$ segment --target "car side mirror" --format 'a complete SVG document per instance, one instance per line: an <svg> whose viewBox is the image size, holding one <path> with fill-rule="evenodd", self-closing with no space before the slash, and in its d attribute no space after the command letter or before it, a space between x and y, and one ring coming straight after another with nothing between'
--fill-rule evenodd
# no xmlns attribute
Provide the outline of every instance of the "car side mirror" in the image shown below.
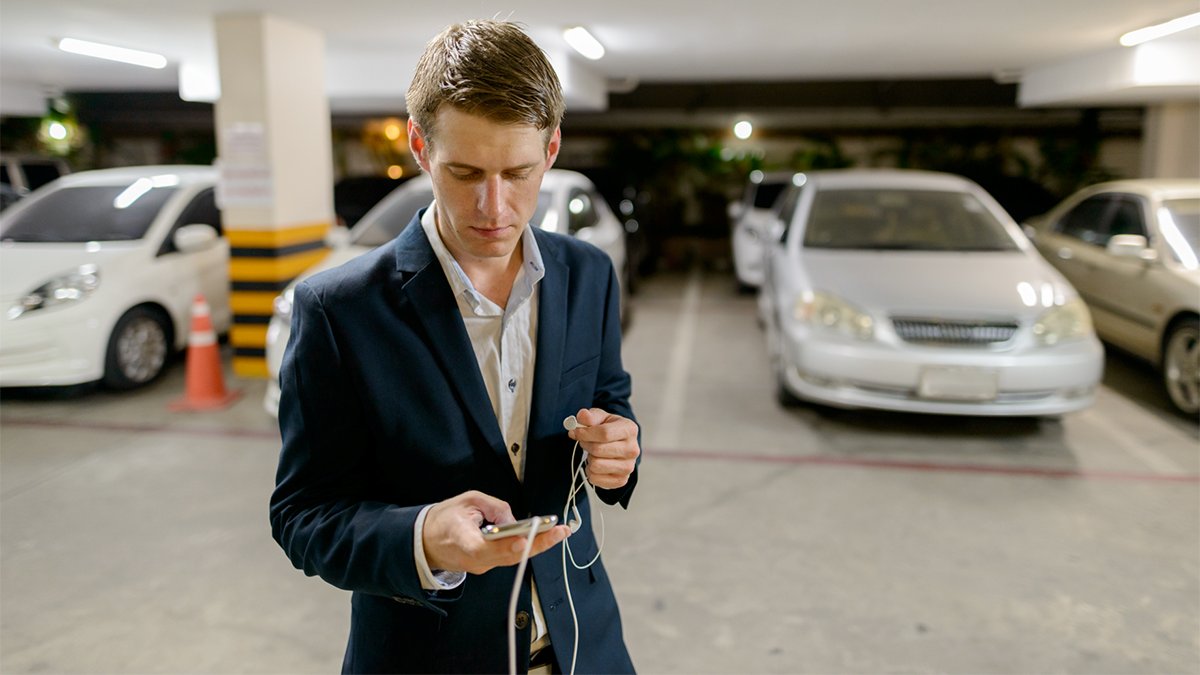
<svg viewBox="0 0 1200 675"><path fill-rule="evenodd" d="M197 252L213 246L219 238L219 234L210 224L187 224L178 228L173 235L173 243L176 250L183 253Z"/></svg>
<svg viewBox="0 0 1200 675"><path fill-rule="evenodd" d="M1151 262L1157 259L1157 253L1154 249L1148 248L1148 240L1143 235L1127 234L1123 235L1116 235L1110 238L1105 249L1111 254L1117 257L1137 258L1147 262Z"/></svg>

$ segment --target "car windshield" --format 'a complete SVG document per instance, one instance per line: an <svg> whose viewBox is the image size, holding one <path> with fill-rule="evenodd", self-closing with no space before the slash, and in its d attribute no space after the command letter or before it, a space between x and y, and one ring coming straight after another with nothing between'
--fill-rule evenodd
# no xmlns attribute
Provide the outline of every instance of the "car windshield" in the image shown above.
<svg viewBox="0 0 1200 675"><path fill-rule="evenodd" d="M759 184L755 192L754 203L754 208L761 209L770 209L773 205L780 194L790 183L788 182L765 182Z"/></svg>
<svg viewBox="0 0 1200 675"><path fill-rule="evenodd" d="M419 210L429 205L433 200L432 188L408 189L402 187L396 189L404 191L396 199L386 198L375 208L370 211L352 230L351 241L356 245L372 247L383 245L395 237L408 225Z"/></svg>
<svg viewBox="0 0 1200 675"><path fill-rule="evenodd" d="M352 229L351 242L360 246L375 247L385 244L396 236L408 225L419 210L429 205L434 199L432 187L416 190L405 190L405 194L394 200L387 198ZM539 197L537 209L530 222L541 223L551 202L551 192L541 191Z"/></svg>
<svg viewBox="0 0 1200 675"><path fill-rule="evenodd" d="M137 240L144 236L162 207L178 188L168 186L155 187L151 179L140 179L129 185L81 186L55 190L29 202L25 207L12 214L0 232L0 240L19 242L79 242Z"/></svg>
<svg viewBox="0 0 1200 675"><path fill-rule="evenodd" d="M975 196L964 192L896 189L830 189L817 192L804 233L803 246L815 248L877 250L966 251L1015 251L1019 247L1005 228Z"/></svg>
<svg viewBox="0 0 1200 675"><path fill-rule="evenodd" d="M1193 261L1200 257L1200 198L1189 198L1185 199L1168 199L1163 201L1162 206L1167 218L1163 218L1162 228L1164 237L1169 241L1177 259L1188 259ZM1168 231L1173 223L1175 233Z"/></svg>

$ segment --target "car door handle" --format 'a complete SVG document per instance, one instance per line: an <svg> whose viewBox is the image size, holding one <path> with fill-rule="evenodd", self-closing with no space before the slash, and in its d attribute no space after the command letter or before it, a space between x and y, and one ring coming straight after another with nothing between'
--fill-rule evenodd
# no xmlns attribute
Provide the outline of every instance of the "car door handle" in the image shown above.
<svg viewBox="0 0 1200 675"><path fill-rule="evenodd" d="M1058 248L1057 255L1061 260L1071 260L1073 257L1073 253L1072 249L1066 247Z"/></svg>

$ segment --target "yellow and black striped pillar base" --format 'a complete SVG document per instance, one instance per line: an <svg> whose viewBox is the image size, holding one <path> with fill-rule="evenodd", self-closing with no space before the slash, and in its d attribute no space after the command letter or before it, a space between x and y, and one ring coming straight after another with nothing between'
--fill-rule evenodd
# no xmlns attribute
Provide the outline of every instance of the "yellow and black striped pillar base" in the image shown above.
<svg viewBox="0 0 1200 675"><path fill-rule="evenodd" d="M227 228L227 236L231 245L230 275L233 322L229 340L234 350L233 363L235 374L242 377L268 377L265 355L266 332L273 312L274 299L294 279L306 269L323 259L328 253L325 236L330 226L325 223L274 230L240 230Z"/></svg>

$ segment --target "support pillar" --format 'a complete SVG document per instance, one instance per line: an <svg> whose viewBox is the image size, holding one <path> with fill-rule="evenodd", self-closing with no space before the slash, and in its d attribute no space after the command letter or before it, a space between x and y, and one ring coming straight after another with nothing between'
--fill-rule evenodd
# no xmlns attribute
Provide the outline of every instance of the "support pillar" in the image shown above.
<svg viewBox="0 0 1200 675"><path fill-rule="evenodd" d="M221 95L215 107L220 182L217 196L231 248L231 306L234 316L230 339L234 352L234 373L245 378L267 376L264 347L275 296L295 277L328 254L324 238L333 221L332 155L329 106L325 88L324 38L320 32L271 15L242 13L217 16L216 29Z"/></svg>
<svg viewBox="0 0 1200 675"><path fill-rule="evenodd" d="M1200 178L1200 101L1175 101L1149 106L1146 111L1142 155L1142 176L1148 178Z"/></svg>

